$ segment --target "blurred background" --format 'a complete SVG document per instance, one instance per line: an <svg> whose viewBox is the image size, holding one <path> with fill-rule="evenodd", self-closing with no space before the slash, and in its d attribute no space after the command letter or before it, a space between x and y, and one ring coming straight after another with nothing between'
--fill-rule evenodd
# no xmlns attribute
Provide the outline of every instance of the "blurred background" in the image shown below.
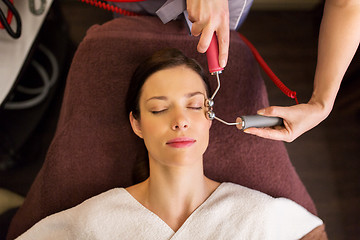
<svg viewBox="0 0 360 240"><path fill-rule="evenodd" d="M101 24L114 18L112 13L75 0L54 1L39 31L18 75L15 85L33 87L41 83L38 70L34 65L34 60L52 71L47 74L56 77L44 100L29 108L15 110L5 109L6 102L27 101L28 96L14 87L1 103L0 116L0 240L5 238L9 222L26 195L41 166L55 131L68 70L73 56L87 29L94 24ZM291 160L317 206L319 215L325 222L329 239L360 239L360 154L360 56L359 49L345 76L332 113L326 120L314 129L300 137L292 143L286 144ZM323 0L255 0L247 19L239 31L251 41L278 77L291 89L296 91L300 102L307 102L311 95L316 61L318 32L322 14ZM263 74L268 91L271 105L287 106L295 103L283 95L265 74ZM52 64L42 46L46 46L56 60L56 73ZM6 62L6 57L0 51L0 66ZM0 34L0 45L5 41ZM0 75L0 83L4 80Z"/></svg>

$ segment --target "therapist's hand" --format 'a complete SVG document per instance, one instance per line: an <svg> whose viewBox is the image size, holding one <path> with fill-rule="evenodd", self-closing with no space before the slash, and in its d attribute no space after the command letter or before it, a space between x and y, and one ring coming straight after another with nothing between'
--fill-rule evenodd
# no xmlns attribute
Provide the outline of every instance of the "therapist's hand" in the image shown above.
<svg viewBox="0 0 360 240"><path fill-rule="evenodd" d="M189 16L189 20L193 23L191 33L195 36L201 35L197 48L198 52L205 53L209 46L212 37L214 32L216 32L217 37L219 45L219 64L221 67L225 67L227 63L229 46L229 17L228 0L187 0L187 9Z"/></svg>
<svg viewBox="0 0 360 240"><path fill-rule="evenodd" d="M283 118L284 122L284 126L282 127L278 126L273 128L249 128L243 131L260 137L276 140L279 140L287 142L291 142L304 133L309 130L313 128L325 119L329 114L331 110L325 108L320 104L309 101L311 102L304 104L300 104L288 107L280 107L272 106L258 111L258 114L266 116L270 116L279 117Z"/></svg>

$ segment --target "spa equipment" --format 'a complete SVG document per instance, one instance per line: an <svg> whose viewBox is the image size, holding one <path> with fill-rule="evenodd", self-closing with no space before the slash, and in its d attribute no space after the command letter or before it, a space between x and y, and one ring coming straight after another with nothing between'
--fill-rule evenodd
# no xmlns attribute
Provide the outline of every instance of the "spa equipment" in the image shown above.
<svg viewBox="0 0 360 240"><path fill-rule="evenodd" d="M236 122L230 123L223 120L217 117L216 116L213 110L214 100L213 100L216 94L220 87L219 75L222 71L224 69L220 67L218 61L218 44L217 39L214 32L212 40L206 53L207 57L209 70L212 75L216 75L218 84L218 86L216 90L213 94L211 98L206 100L205 103L208 108L207 117L212 120L215 119L227 125L241 125L241 129L244 129L252 127L270 127L274 126L283 125L283 119L276 117L269 117L257 115L245 116L241 116L241 122ZM296 92L292 91L285 86L276 76L267 65L255 48L245 37L239 34L240 37L244 42L251 50L255 58L259 63L266 73L275 84L277 86L278 86L283 93L292 98L298 103L296 95ZM122 9L116 6L110 5L104 2L96 0L79 0L92 5L101 8L120 14L127 16L136 16L140 15L140 14ZM112 2L138 2L144 0L112 0ZM166 17L166 22L162 18L163 24L169 21L173 18ZM244 6L247 4L245 2ZM178 13L181 13L184 9L183 10ZM168 16L172 16L171 14Z"/></svg>
<svg viewBox="0 0 360 240"><path fill-rule="evenodd" d="M209 71L211 75L215 75L217 79L217 87L213 94L210 98L205 100L205 105L208 109L206 114L208 119L212 120L215 119L227 125L241 125L241 129L243 130L247 128L254 127L260 128L263 127L268 127L279 126L283 125L283 119L278 117L270 117L258 115L241 116L241 121L229 123L221 119L216 116L213 110L214 102L215 95L216 95L220 88L220 80L219 76L222 72L223 68L219 66L218 56L219 54L217 38L214 32L210 45L206 53L208 64Z"/></svg>

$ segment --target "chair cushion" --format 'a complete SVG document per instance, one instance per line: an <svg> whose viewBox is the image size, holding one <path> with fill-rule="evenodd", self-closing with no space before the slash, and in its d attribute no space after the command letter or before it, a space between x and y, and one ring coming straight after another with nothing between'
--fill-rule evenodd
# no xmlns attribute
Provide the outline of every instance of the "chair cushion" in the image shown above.
<svg viewBox="0 0 360 240"><path fill-rule="evenodd" d="M195 51L199 39L189 35L185 24L180 21L174 21L164 25L155 17L122 17L101 25L95 25L89 29L86 36L77 49L68 75L61 112L55 136L49 148L45 161L32 186L23 205L14 218L10 227L8 238L13 239L41 219L53 213L75 206L90 197L115 187L126 187L133 184L132 173L136 160L140 155L138 150L143 141L132 132L125 109L124 101L131 75L140 62L155 51L165 47L176 47L188 56L196 59L207 69L206 56ZM210 178L222 182L234 182L266 193L275 197L282 196L293 200L307 208L311 213L316 213L315 207L304 186L291 163L284 144L280 142L258 138L244 133L233 126L227 126L214 120L210 133L210 143L204 157L205 174ZM231 32L230 48L228 65L221 75L222 85L215 99L214 110L219 117L232 122L240 115L255 114L258 109L268 106L267 93L257 65L251 52L235 32ZM216 85L216 77L209 76L214 90Z"/></svg>

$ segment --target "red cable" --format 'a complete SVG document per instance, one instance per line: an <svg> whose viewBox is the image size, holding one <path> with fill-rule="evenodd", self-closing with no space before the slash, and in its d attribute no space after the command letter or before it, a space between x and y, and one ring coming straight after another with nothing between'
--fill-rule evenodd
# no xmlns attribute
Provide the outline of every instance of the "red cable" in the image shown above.
<svg viewBox="0 0 360 240"><path fill-rule="evenodd" d="M81 0L81 1L103 9L118 13L127 16L140 16L140 14L139 14L119 8L119 7L108 4L109 3L102 2L95 0ZM145 1L143 0L116 0L114 1L111 2L136 2Z"/></svg>
<svg viewBox="0 0 360 240"><path fill-rule="evenodd" d="M8 9L7 20L8 24L10 25L12 20L13 14L10 10L11 9ZM4 29L4 27L1 23L0 21L0 29ZM13 4L13 0L9 0L9 2Z"/></svg>
<svg viewBox="0 0 360 240"><path fill-rule="evenodd" d="M239 33L240 38L244 41L245 44L249 47L253 54L255 58L266 73L274 83L284 94L293 99L295 99L297 105L298 104L299 104L296 93L295 91L292 91L284 85L278 77L274 74L270 68L266 63L257 50L244 36ZM120 14L128 16L138 16L141 14L139 14L119 8L115 6L112 6L106 3L97 1L98 0L80 0L82 1L97 7L106 9L107 10L119 13ZM114 0L111 2L138 2L143 1L145 0Z"/></svg>
<svg viewBox="0 0 360 240"><path fill-rule="evenodd" d="M107 0L107 2L140 2L145 1L147 0Z"/></svg>
<svg viewBox="0 0 360 240"><path fill-rule="evenodd" d="M258 62L265 72L270 78L274 83L284 94L293 99L295 99L297 105L298 103L299 105L296 92L291 90L284 85L278 77L274 74L270 68L266 63L257 50L250 42L249 40L239 33L240 38L244 41L245 44L249 47L253 54L255 58Z"/></svg>

